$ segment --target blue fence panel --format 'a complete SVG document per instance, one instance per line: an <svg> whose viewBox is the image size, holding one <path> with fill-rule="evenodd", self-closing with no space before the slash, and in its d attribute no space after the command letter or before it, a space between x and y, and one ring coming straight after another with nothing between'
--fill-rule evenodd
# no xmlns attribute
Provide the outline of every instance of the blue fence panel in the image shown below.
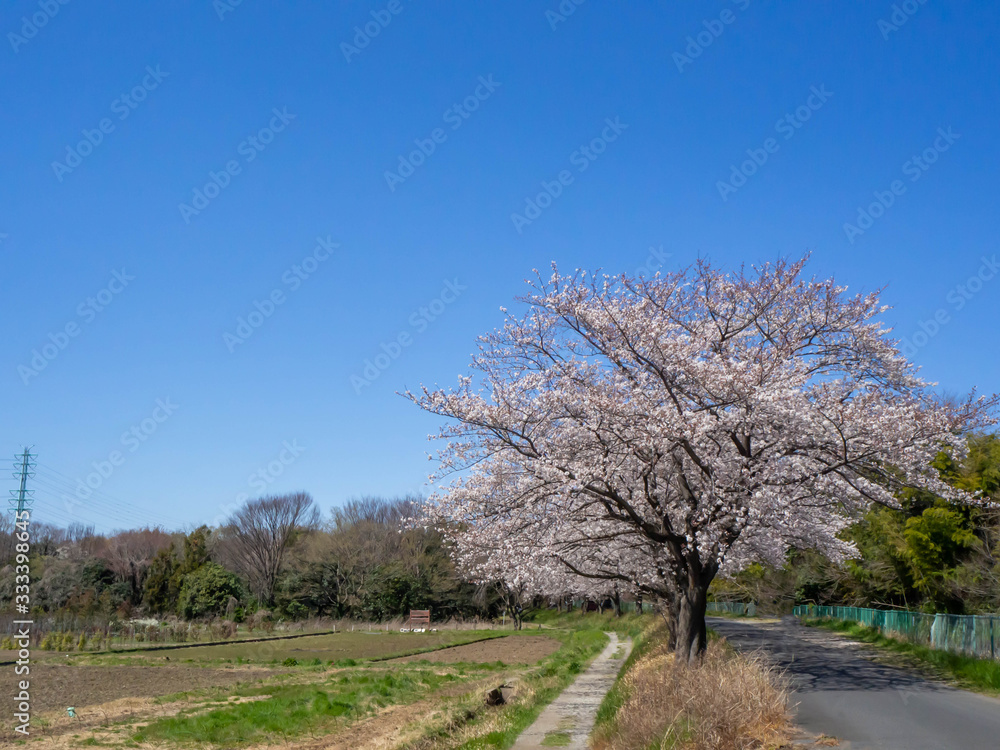
<svg viewBox="0 0 1000 750"><path fill-rule="evenodd" d="M1000 615L971 615L931 614L901 610L882 610L867 608L806 605L793 608L793 614L797 616L852 621L877 629L881 634L938 650L980 658L997 659L997 638L1000 634Z"/></svg>

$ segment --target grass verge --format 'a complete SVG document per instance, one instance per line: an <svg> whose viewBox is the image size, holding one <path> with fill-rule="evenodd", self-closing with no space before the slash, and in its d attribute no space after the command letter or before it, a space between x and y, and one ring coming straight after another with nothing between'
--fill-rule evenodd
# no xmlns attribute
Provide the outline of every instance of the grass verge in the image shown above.
<svg viewBox="0 0 1000 750"><path fill-rule="evenodd" d="M657 616L650 614L625 613L619 617L609 611L604 613L558 612L554 610L541 610L532 614L531 620L525 623L523 632L530 632L540 624L544 629L587 630L596 630L604 632L615 632L623 636L637 638L650 623L658 620Z"/></svg>
<svg viewBox="0 0 1000 750"><path fill-rule="evenodd" d="M926 647L883 635L877 629L849 621L809 618L803 618L802 622L807 625L820 627L846 635L851 638L908 657L919 665L931 668L959 686L980 692L991 694L1000 694L1000 662L955 654Z"/></svg>
<svg viewBox="0 0 1000 750"><path fill-rule="evenodd" d="M599 709L593 744L594 750L634 750L638 748L675 748L679 750L745 750L774 747L787 737L789 726L786 694L776 673L760 660L740 654L716 638L711 638L704 659L698 664L679 663L667 647L664 627L657 625L643 632L617 681Z"/></svg>
<svg viewBox="0 0 1000 750"><path fill-rule="evenodd" d="M629 656L622 665L615 683L605 696L597 712L594 732L599 733L612 726L628 695L623 678L639 660L645 658L647 654L657 643L657 634L661 628L655 623L649 623L646 629L633 636L633 648Z"/></svg>
<svg viewBox="0 0 1000 750"><path fill-rule="evenodd" d="M511 747L522 732L533 723L544 708L561 693L607 644L609 638L599 629L589 629L592 623L586 623L586 628L569 632L549 630L545 634L562 639L563 647L539 663L515 676L506 675L515 690L513 698L507 704L496 707L486 707L480 694L470 694L425 725L419 738L407 743L406 747L420 750L429 749L479 750ZM560 747L562 737L552 736L547 744Z"/></svg>

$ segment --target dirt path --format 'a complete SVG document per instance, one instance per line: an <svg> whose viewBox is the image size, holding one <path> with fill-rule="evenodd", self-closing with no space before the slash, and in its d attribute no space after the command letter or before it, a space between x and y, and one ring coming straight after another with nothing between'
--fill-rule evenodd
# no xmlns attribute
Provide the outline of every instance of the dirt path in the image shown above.
<svg viewBox="0 0 1000 750"><path fill-rule="evenodd" d="M577 750L584 750L587 746L587 739L594 726L597 711L604 697L613 684L632 647L631 639L620 642L616 633L607 633L610 639L609 644L584 673L546 708L532 725L521 734L512 750L534 750L554 745Z"/></svg>

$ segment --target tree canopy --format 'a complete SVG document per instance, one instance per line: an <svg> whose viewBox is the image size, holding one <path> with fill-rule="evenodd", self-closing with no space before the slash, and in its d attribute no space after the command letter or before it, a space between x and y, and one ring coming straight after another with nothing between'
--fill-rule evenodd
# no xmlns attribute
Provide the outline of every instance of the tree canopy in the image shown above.
<svg viewBox="0 0 1000 750"><path fill-rule="evenodd" d="M808 546L837 561L855 555L857 547L841 534L872 505L897 507L902 489L918 488L955 501L974 502L974 495L943 480L932 462L943 448L962 455L966 431L988 424L995 399L970 397L958 404L938 399L903 355L879 317L885 310L877 292L852 296L833 281L804 278L804 258L726 274L706 262L652 279L557 273L533 283L523 315L507 314L503 328L482 337L469 374L453 390L425 389L407 395L425 410L450 419L438 436L446 441L437 478L456 474L428 507L428 519L453 535L463 566L478 574L501 570L509 579L532 578L538 588L567 580L617 581L670 599L676 616L677 652L694 659L705 647L704 616L709 585L720 571L734 572L757 560L781 565L789 549Z"/></svg>

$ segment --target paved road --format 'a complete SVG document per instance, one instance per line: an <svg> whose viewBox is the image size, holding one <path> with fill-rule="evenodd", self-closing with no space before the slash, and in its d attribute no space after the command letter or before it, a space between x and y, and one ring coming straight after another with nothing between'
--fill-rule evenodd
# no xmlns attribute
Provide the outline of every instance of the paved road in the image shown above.
<svg viewBox="0 0 1000 750"><path fill-rule="evenodd" d="M613 684L632 647L631 638L620 642L615 633L608 633L609 644L584 672L550 704L546 707L533 724L520 735L512 750L540 750L555 745L575 750L586 750L588 737L594 726L597 711L605 695Z"/></svg>
<svg viewBox="0 0 1000 750"><path fill-rule="evenodd" d="M711 618L710 627L742 650L760 650L786 674L793 691L797 723L809 733L840 738L844 750L998 750L1000 746L1000 701L933 682L905 670L878 664L870 659L871 651L826 630L802 626L793 618L761 623L750 620Z"/></svg>

